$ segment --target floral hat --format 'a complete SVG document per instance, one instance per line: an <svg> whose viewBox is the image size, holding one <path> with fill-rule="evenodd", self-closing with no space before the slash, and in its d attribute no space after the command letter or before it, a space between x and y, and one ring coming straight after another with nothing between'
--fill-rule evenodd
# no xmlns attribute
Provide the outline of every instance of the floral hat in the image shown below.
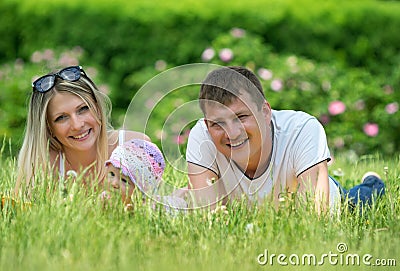
<svg viewBox="0 0 400 271"><path fill-rule="evenodd" d="M154 193L160 183L165 167L165 160L159 148L153 143L140 139L133 139L115 148L110 157L110 159L105 162L106 167L111 164L115 167L120 169L124 175L129 177L132 182L144 193Z"/></svg>

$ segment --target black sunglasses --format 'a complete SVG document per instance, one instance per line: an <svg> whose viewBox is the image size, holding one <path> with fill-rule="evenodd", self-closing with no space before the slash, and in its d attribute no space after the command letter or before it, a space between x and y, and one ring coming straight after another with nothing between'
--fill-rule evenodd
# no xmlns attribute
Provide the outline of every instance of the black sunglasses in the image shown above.
<svg viewBox="0 0 400 271"><path fill-rule="evenodd" d="M41 77L36 80L32 83L33 90L43 93L48 91L55 86L56 77L58 77L64 80L71 81L71 82L79 80L82 74L87 75L84 71L81 66L70 66L72 67L67 67L54 74L49 74Z"/></svg>

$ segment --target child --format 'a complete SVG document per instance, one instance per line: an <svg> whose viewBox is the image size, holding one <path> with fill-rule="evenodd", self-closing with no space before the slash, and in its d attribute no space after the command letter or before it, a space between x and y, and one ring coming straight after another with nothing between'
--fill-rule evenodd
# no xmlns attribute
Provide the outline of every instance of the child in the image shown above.
<svg viewBox="0 0 400 271"><path fill-rule="evenodd" d="M145 195L149 196L154 199L173 208L186 208L187 204L183 199L173 196L161 196L157 195L158 189L161 183L163 174L165 167L165 162L162 153L154 143L139 139L132 139L115 148L110 157L105 164L107 168L108 176L108 180L112 187L120 190L123 202L127 208L132 208L132 202L131 197L136 187Z"/></svg>

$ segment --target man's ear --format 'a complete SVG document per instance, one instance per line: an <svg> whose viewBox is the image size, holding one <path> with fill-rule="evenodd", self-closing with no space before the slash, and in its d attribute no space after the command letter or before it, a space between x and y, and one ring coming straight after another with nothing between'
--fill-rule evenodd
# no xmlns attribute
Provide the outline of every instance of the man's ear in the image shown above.
<svg viewBox="0 0 400 271"><path fill-rule="evenodd" d="M205 117L204 118L204 122L206 126L207 129L211 128L210 127L213 123L213 122L209 120Z"/></svg>
<svg viewBox="0 0 400 271"><path fill-rule="evenodd" d="M262 110L263 114L269 124L270 120L271 121L272 116L272 112L270 104L265 100L262 106Z"/></svg>

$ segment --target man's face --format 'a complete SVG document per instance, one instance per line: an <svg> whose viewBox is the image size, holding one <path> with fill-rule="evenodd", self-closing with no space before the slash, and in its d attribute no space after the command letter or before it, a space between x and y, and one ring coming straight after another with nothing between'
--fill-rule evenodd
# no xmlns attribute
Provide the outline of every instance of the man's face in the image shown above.
<svg viewBox="0 0 400 271"><path fill-rule="evenodd" d="M263 162L262 150L271 139L269 135L269 124L271 120L271 109L266 100L260 110L255 104L248 93L243 93L235 99L228 105L224 105L211 101L205 105L205 121L212 139L218 151L227 157L233 160L243 169L253 166Z"/></svg>

